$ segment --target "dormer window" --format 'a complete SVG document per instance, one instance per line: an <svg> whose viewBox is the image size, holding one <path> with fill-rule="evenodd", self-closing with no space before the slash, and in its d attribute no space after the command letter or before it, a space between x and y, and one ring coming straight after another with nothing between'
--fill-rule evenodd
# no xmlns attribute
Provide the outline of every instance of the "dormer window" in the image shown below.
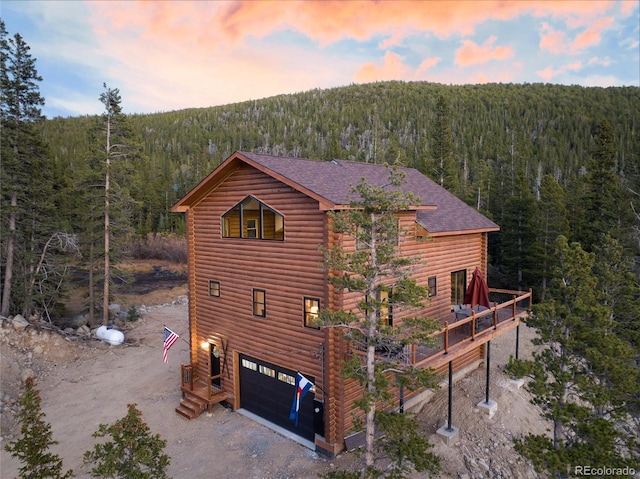
<svg viewBox="0 0 640 479"><path fill-rule="evenodd" d="M222 216L223 230L223 237L236 238L284 240L284 217L250 195L240 203L235 206Z"/></svg>

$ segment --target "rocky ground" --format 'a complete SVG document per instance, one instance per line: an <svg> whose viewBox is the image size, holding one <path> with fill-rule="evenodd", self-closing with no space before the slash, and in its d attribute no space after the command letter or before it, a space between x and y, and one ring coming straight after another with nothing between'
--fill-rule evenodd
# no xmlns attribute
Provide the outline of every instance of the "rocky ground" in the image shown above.
<svg viewBox="0 0 640 479"><path fill-rule="evenodd" d="M169 364L162 363L162 328L165 324L183 336L188 332L188 310L184 298L162 303L156 302L162 295L154 290L155 306L142 307L147 298L140 297L139 309L143 317L127 329L125 345L111 346L90 336L69 332L64 334L41 327L26 326L3 320L0 329L2 391L0 397L0 445L4 445L19 433L14 420L21 383L27 376L34 376L42 397L42 408L59 444L52 449L63 458L65 469L73 468L77 477L89 477L87 469L82 466L82 454L94 444L92 436L100 423L112 423L126 414L126 404L136 403L152 432L160 434L167 442L166 453L171 457L170 476L176 479L220 478L239 479L312 478L335 467L352 468L358 462L353 454L345 453L336 458L323 457L238 413L218 406L191 422L183 419L173 412L180 399L179 386L180 364L188 362L188 345L181 340L169 351ZM448 445L435 433L447 418L447 387L439 390L417 415L442 461L444 472L439 477L469 479L492 478L537 478L532 469L513 449L512 439L528 432L545 433L546 425L530 402L528 392L513 385L501 371L514 349L515 333L508 333L492 343L490 396L499 406L492 418L476 406L485 396L485 368L480 368L454 384L453 425L459 428L459 434ZM0 456L0 478L16 477L19 464L2 449ZM531 355L533 331L523 326L521 330L520 355ZM170 295L184 291L174 288L165 292ZM413 478L425 477L414 473Z"/></svg>

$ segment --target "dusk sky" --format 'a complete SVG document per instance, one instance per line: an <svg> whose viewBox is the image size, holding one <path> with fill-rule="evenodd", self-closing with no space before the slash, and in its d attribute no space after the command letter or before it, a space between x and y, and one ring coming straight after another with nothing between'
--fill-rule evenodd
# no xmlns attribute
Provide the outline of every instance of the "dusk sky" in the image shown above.
<svg viewBox="0 0 640 479"><path fill-rule="evenodd" d="M120 89L124 113L152 113L196 107L208 107L304 91L388 80L425 81L447 84L508 83L546 83L591 86L640 86L639 0L581 1L505 1L499 0L457 1L229 1L29 1L1 0L0 15L10 36L18 32L29 46L43 80L39 85L46 102L43 112L47 117L98 114L104 110L98 99L104 85Z"/></svg>

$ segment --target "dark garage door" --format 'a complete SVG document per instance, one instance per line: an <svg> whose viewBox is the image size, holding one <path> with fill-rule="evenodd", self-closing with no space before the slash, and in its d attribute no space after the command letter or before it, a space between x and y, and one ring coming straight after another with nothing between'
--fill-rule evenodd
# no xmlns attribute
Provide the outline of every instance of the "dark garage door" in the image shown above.
<svg viewBox="0 0 640 479"><path fill-rule="evenodd" d="M240 406L253 413L310 441L314 441L314 393L310 390L301 402L297 428L294 421L288 420L294 397L296 371L291 370L244 355L240 354ZM310 381L314 382L314 378L305 375Z"/></svg>

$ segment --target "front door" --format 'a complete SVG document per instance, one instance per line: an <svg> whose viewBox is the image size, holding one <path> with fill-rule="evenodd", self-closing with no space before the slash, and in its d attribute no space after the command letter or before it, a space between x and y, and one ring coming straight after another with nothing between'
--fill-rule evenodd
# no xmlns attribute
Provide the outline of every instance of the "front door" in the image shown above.
<svg viewBox="0 0 640 479"><path fill-rule="evenodd" d="M221 366L220 359L221 351L220 347L215 344L211 343L209 344L210 351L210 375L213 377L220 375L221 371ZM212 379L212 386L213 386L219 389L221 385L221 378L220 377Z"/></svg>

